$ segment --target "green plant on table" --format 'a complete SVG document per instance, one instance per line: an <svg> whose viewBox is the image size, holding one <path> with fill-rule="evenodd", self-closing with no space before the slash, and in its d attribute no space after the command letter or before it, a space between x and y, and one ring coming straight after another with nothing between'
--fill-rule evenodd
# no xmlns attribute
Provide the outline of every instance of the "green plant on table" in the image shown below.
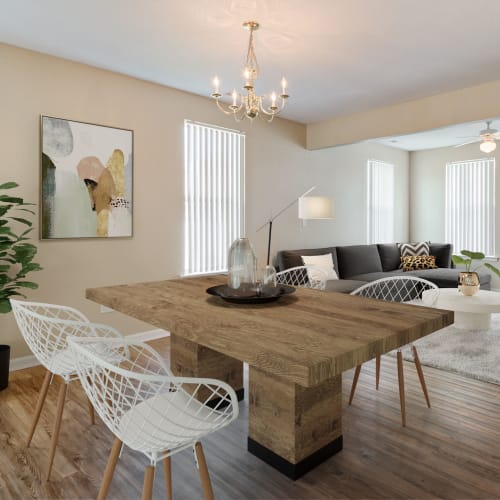
<svg viewBox="0 0 500 500"><path fill-rule="evenodd" d="M34 205L26 202L21 198L1 193L0 198L0 313L8 313L11 309L9 298L13 296L26 296L20 291L24 288L33 289L39 288L37 284L25 279L28 273L42 269L38 263L32 262L38 250L36 246L29 242L29 234L33 229L33 223L29 219L35 212L28 207ZM7 182L0 185L0 191L9 190L19 186L16 182Z"/></svg>
<svg viewBox="0 0 500 500"><path fill-rule="evenodd" d="M452 255L452 260L455 265L464 265L466 272L476 272L479 268L483 266L490 270L498 276L500 277L500 270L491 264L487 262L481 262L471 270L472 262L475 260L484 260L486 256L481 252L474 252L466 250L461 250L461 255Z"/></svg>

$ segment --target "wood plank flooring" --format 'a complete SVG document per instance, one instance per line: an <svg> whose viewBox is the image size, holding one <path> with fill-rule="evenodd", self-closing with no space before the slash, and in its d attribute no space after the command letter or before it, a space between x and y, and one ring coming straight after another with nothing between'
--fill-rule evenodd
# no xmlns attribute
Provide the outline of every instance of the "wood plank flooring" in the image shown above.
<svg viewBox="0 0 500 500"><path fill-rule="evenodd" d="M405 361L405 382L407 397L407 428L401 427L395 358L383 357L380 390L375 392L374 361L363 365L352 407L347 402L353 370L343 376L343 422L344 450L296 482L291 481L246 451L247 401L240 403L241 417L229 427L207 438L203 443L216 499L308 499L339 498L365 499L396 498L500 499L500 386L477 381L442 371L424 367L432 408L427 410L414 365ZM59 381L52 383L31 447L26 449L25 442L44 372L38 367L12 373L9 388L0 393L0 499L84 499L96 497L113 439L112 435L98 418L95 426L91 425L83 392L77 383L71 383L51 480L45 483L44 478ZM108 499L139 499L146 460L142 455L125 449L118 463ZM194 499L203 497L192 451L185 450L172 458L173 490L175 499ZM165 498L162 466L157 468L153 498ZM151 343L168 357L168 339Z"/></svg>

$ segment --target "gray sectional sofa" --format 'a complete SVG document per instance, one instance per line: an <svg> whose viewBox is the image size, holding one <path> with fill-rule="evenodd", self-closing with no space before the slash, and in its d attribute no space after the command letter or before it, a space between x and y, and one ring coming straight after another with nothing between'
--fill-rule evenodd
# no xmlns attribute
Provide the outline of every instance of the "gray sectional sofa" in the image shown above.
<svg viewBox="0 0 500 500"><path fill-rule="evenodd" d="M301 255L321 255L331 252L335 269L340 279L327 281L327 290L349 293L363 284L381 278L398 275L413 275L429 280L441 288L452 288L457 287L459 270L454 268L451 259L453 249L451 244L429 243L430 254L435 256L438 269L427 269L404 272L399 268L400 262L400 250L395 242L394 244L357 245L295 250L282 250L277 253L274 263L279 272L292 267L303 265ZM479 273L481 289L489 290L491 277L488 273Z"/></svg>

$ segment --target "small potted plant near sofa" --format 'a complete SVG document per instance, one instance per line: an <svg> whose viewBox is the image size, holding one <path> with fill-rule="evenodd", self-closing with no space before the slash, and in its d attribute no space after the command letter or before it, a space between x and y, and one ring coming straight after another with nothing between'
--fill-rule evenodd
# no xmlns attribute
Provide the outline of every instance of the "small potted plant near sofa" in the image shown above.
<svg viewBox="0 0 500 500"><path fill-rule="evenodd" d="M32 262L38 250L36 246L29 242L29 234L33 229L33 224L30 219L35 212L28 207L34 204L25 203L23 199L3 192L18 187L16 182L7 182L0 185L0 313L7 313L11 311L9 299L12 296L23 296L22 289L36 289L39 285L25 279L28 273L42 269L39 264ZM10 353L10 345L0 345L0 391L8 386L8 380Z"/></svg>
<svg viewBox="0 0 500 500"><path fill-rule="evenodd" d="M455 265L465 265L465 271L459 273L459 291L468 296L474 295L479 289L479 277L476 271L483 266L490 270L495 274L500 277L500 270L488 262L483 262L475 266L474 269L470 269L474 260L485 260L485 254L481 252L474 252L466 250L461 250L461 255L452 255L452 260Z"/></svg>

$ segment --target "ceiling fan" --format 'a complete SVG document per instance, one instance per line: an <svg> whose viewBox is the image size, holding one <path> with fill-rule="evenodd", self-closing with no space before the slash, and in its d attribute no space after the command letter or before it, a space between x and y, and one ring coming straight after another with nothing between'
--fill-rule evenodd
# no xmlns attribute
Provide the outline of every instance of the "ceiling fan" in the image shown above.
<svg viewBox="0 0 500 500"><path fill-rule="evenodd" d="M478 136L467 136L461 138L474 138L453 147L459 147L476 142L481 142L480 146L480 150L485 153L489 153L493 152L496 148L496 140L500 138L500 134L497 130L490 127L492 121L486 121L486 128L480 131Z"/></svg>

